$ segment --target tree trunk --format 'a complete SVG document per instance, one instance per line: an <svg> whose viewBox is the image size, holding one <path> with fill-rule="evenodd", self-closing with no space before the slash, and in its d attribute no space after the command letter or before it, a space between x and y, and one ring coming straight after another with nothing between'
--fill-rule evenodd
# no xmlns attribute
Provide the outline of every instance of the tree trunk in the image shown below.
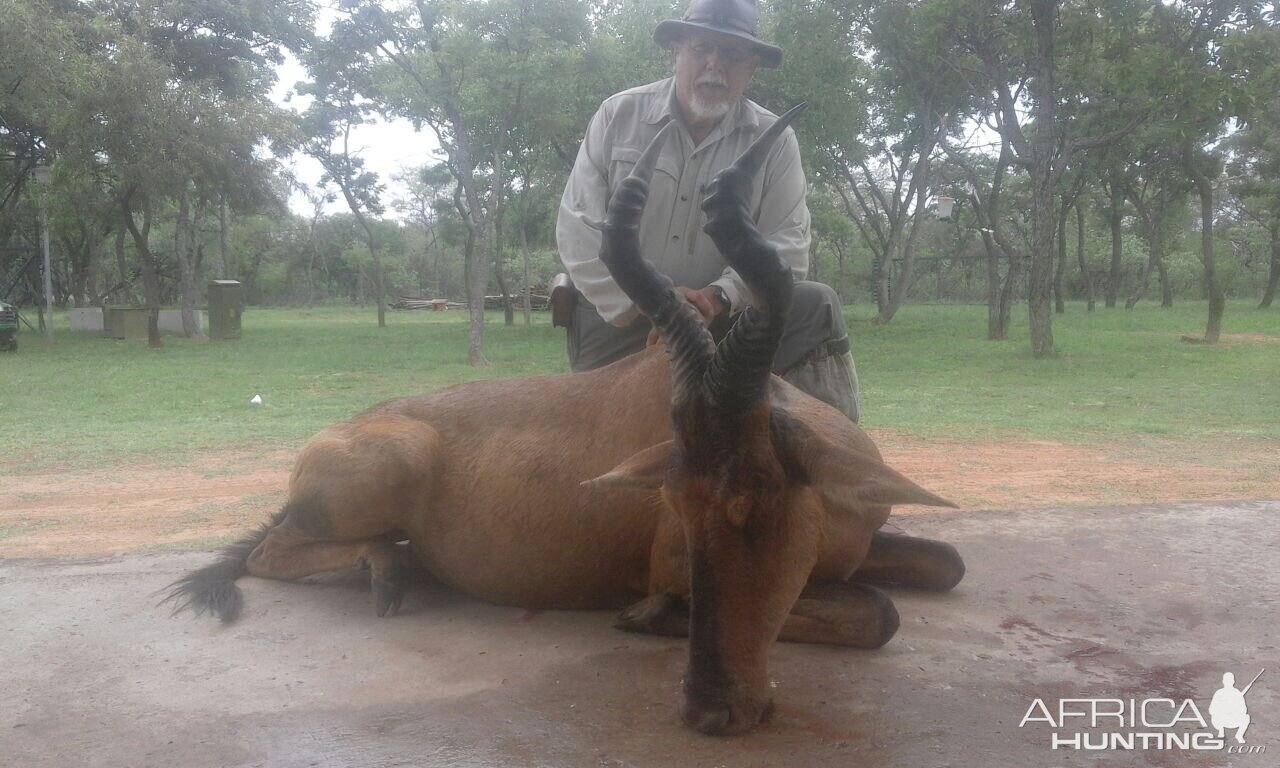
<svg viewBox="0 0 1280 768"><path fill-rule="evenodd" d="M91 292L90 275L93 258L95 233L92 227L80 223L78 226L80 237L74 241L62 237L63 249L67 256L67 266L69 278L69 296L72 307L79 308L88 306Z"/></svg>
<svg viewBox="0 0 1280 768"><path fill-rule="evenodd" d="M893 267L893 255L896 251L896 246L891 238L889 245L885 250L883 257L877 261L875 297L877 304L877 315L875 322L881 322L880 318L887 313L890 302L890 295Z"/></svg>
<svg viewBox="0 0 1280 768"><path fill-rule="evenodd" d="M1010 265L1005 278L1005 282L1001 291L999 313L999 320L1002 338L1007 338L1010 322L1011 310L1014 300L1016 291L1020 283L1024 260L1021 255L1009 254Z"/></svg>
<svg viewBox="0 0 1280 768"><path fill-rule="evenodd" d="M1271 306L1280 284L1280 224L1273 224L1271 228L1271 256L1268 282L1258 309L1266 309Z"/></svg>
<svg viewBox="0 0 1280 768"><path fill-rule="evenodd" d="M501 265L501 260L500 249L495 246L495 274L502 300L504 316L504 325L509 327L514 325L514 310L510 292L507 286Z"/></svg>
<svg viewBox="0 0 1280 768"><path fill-rule="evenodd" d="M1087 312L1093 312L1095 308L1095 299L1094 286L1088 268L1085 246L1085 221L1084 206L1077 204L1076 209L1077 229L1076 248L1081 277L1087 301Z"/></svg>
<svg viewBox="0 0 1280 768"><path fill-rule="evenodd" d="M1201 201L1202 253L1205 286L1208 293L1209 308L1204 342L1212 344L1219 342L1222 319L1225 308L1225 295L1216 273L1216 258L1214 248L1214 234L1213 230L1214 202L1212 179L1202 171L1196 170L1192 174Z"/></svg>
<svg viewBox="0 0 1280 768"><path fill-rule="evenodd" d="M1125 303L1125 310L1131 310L1142 299L1147 289L1151 272L1156 269L1163 270L1161 253L1162 245L1162 235L1160 227L1147 224L1149 256L1138 277L1136 286L1134 291Z"/></svg>
<svg viewBox="0 0 1280 768"><path fill-rule="evenodd" d="M888 270L881 285L885 295L875 322L881 324L889 322L903 303L912 286L914 267L914 249L922 228L921 223L925 214L925 204L928 194L932 155L937 145L938 133L941 128L931 110L925 109L923 120L919 126L921 141L917 151L917 158L912 168L910 186L897 215L898 222L891 224L892 230L885 252L885 259ZM887 278L892 275L892 265L900 245L902 253L901 269L897 276L897 286L891 286ZM912 213L906 214L909 206Z"/></svg>
<svg viewBox="0 0 1280 768"><path fill-rule="evenodd" d="M380 250L380 244L372 227L360 209L359 203L345 184L339 184L347 201L349 207L365 235L365 243L371 255L374 267L374 289L376 293L378 328L386 327L386 296L383 267Z"/></svg>
<svg viewBox="0 0 1280 768"><path fill-rule="evenodd" d="M474 177L474 167L467 138L466 127L459 112L450 104L446 103L455 140L450 156L453 162L451 169L457 183L454 196L454 204L469 231L464 271L469 315L468 344L468 363L473 366L485 366L489 363L483 353L483 335L485 319L484 300L489 265L493 260L491 253L493 219L484 211ZM501 194L500 153L494 153L500 159L495 171L494 194ZM467 203L463 207L463 195Z"/></svg>
<svg viewBox="0 0 1280 768"><path fill-rule="evenodd" d="M473 366L484 366L489 363L483 353L483 329L485 320L484 299L488 271L486 267L490 260L487 258L490 239L487 222L482 222L485 226L475 233L472 250L467 259L467 288L469 315L468 348L468 363Z"/></svg>
<svg viewBox="0 0 1280 768"><path fill-rule="evenodd" d="M85 306L95 306L98 294L100 268L98 262L99 246L102 233L94 232L96 238L90 242L86 255L87 261L85 271Z"/></svg>
<svg viewBox="0 0 1280 768"><path fill-rule="evenodd" d="M467 297L469 319L468 340L468 364L474 366L486 366L488 362L483 353L482 345L485 318L484 309L484 297L490 260L487 253L490 223L488 219L478 214L479 198L473 186L473 180L470 175L470 165L465 165L465 173L461 170L455 174L454 206L468 231L465 247L464 270L464 285ZM461 149L466 145L460 140L454 156L463 159L468 157ZM462 198L465 193L467 201L465 207Z"/></svg>
<svg viewBox="0 0 1280 768"><path fill-rule="evenodd" d="M374 288L377 293L377 320L379 328L386 328L386 296L385 275L382 262L380 248L375 236L369 231L369 247L374 265Z"/></svg>
<svg viewBox="0 0 1280 768"><path fill-rule="evenodd" d="M1055 355L1050 307L1052 288L1056 211L1054 153L1059 131L1056 119L1055 64L1055 41L1058 0L1031 0L1031 13L1035 40L1034 55L1035 76L1030 82L1033 113L1036 129L1029 143L1028 174L1032 184L1031 238L1032 246L1028 291L1028 302L1032 353L1037 359Z"/></svg>
<svg viewBox="0 0 1280 768"><path fill-rule="evenodd" d="M837 259L837 267L838 285L837 292L843 302L847 300L844 295L846 279L845 258L844 250L842 246L836 242L835 247Z"/></svg>
<svg viewBox="0 0 1280 768"><path fill-rule="evenodd" d="M1002 322L1002 289L999 270L999 252L990 234L984 231L982 235L986 253L987 295L988 321L988 340L1004 340L1006 336L1006 328Z"/></svg>
<svg viewBox="0 0 1280 768"><path fill-rule="evenodd" d="M914 250L921 228L920 223L924 215L924 205L927 195L927 180L929 169L928 160L926 156L923 161L917 164L914 174L919 174L919 182L914 210L907 224L910 228L902 245L902 266L897 279L897 285L888 292L888 302L875 320L880 324L887 323L894 317L904 301L912 285L914 268Z"/></svg>
<svg viewBox="0 0 1280 768"><path fill-rule="evenodd" d="M1117 199L1113 197L1109 219L1111 239L1111 252L1108 284L1105 299L1105 307L1115 309L1120 289L1120 282L1123 245L1122 214Z"/></svg>
<svg viewBox="0 0 1280 768"><path fill-rule="evenodd" d="M1055 355L1050 307L1052 291L1054 240L1054 198L1051 181L1045 173L1036 180L1032 208L1032 254L1028 284L1028 303L1032 352L1035 358L1049 357Z"/></svg>
<svg viewBox="0 0 1280 768"><path fill-rule="evenodd" d="M1059 211L1057 231L1057 257L1054 270L1053 287L1055 314L1065 314L1065 300L1063 293L1064 270L1067 252L1065 230L1070 210L1069 206L1063 205Z"/></svg>
<svg viewBox="0 0 1280 768"><path fill-rule="evenodd" d="M519 227L520 246L522 258L524 287L522 307L525 325L531 325L531 275L530 254L527 236L527 205L524 201L522 192L521 217Z"/></svg>
<svg viewBox="0 0 1280 768"><path fill-rule="evenodd" d="M510 293L505 280L503 265L504 260L502 245L503 241L502 230L502 211L500 208L494 224L494 238L493 243L494 257L493 266L503 305L504 319L504 325L510 327L514 325L514 308Z"/></svg>
<svg viewBox="0 0 1280 768"><path fill-rule="evenodd" d="M227 243L227 212L225 196L220 194L219 199L219 241L220 275L221 279L230 279L231 272L228 264Z"/></svg>
<svg viewBox="0 0 1280 768"><path fill-rule="evenodd" d="M1131 309L1145 296L1153 269L1159 273L1162 287L1163 299L1169 303L1161 306L1172 306L1167 270L1163 260L1164 218L1171 204L1167 195L1162 189L1144 202L1141 196L1136 196L1131 199L1142 223L1148 246L1148 258L1141 271L1134 291L1124 306L1127 310Z"/></svg>
<svg viewBox="0 0 1280 768"><path fill-rule="evenodd" d="M194 240L194 223L191 219L190 182L184 182L179 198L178 218L175 228L175 253L179 269L180 282L181 316L184 336L190 338L200 336L200 330L195 317L196 295L197 291L194 258L192 247Z"/></svg>
<svg viewBox="0 0 1280 768"><path fill-rule="evenodd" d="M133 304L133 294L130 277L131 273L126 262L125 251L125 239L128 228L126 221L130 214L127 207L121 205L121 213L120 218L116 225L116 234L114 248L120 280L123 286L124 302Z"/></svg>
<svg viewBox="0 0 1280 768"><path fill-rule="evenodd" d="M133 238L141 265L146 305L149 310L148 331L148 347L153 348L161 348L162 344L158 326L158 319L160 304L160 286L158 270L149 247L149 233L151 226L151 208L149 200L143 202L143 223L140 230L136 224L127 196L123 206L125 223Z"/></svg>
<svg viewBox="0 0 1280 768"><path fill-rule="evenodd" d="M1160 259L1157 261L1156 266L1161 287L1161 308L1171 308L1173 305L1173 297L1171 283L1166 263L1163 260L1163 250L1161 250Z"/></svg>

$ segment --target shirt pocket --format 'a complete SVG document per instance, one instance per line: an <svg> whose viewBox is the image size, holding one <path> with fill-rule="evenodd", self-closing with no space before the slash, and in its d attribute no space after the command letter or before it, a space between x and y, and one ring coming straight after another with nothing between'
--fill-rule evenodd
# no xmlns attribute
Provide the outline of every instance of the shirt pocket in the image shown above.
<svg viewBox="0 0 1280 768"><path fill-rule="evenodd" d="M614 146L610 154L609 185L611 190L616 189L618 183L629 175L643 153L644 147ZM654 194L656 186L674 191L680 175L678 163L675 159L666 155L660 155L656 163L654 176L650 182L650 196Z"/></svg>

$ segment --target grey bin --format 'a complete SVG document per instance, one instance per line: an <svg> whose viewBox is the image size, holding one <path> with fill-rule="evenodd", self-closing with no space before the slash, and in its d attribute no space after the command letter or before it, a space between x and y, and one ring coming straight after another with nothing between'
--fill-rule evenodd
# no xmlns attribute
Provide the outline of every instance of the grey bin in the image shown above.
<svg viewBox="0 0 1280 768"><path fill-rule="evenodd" d="M241 282L233 280L211 280L207 286L209 339L239 339L241 335L241 317L243 309L243 294Z"/></svg>

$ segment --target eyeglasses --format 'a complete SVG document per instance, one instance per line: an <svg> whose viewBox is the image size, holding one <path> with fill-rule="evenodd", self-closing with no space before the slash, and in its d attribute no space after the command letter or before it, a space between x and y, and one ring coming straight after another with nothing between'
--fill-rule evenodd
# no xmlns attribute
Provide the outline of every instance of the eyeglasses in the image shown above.
<svg viewBox="0 0 1280 768"><path fill-rule="evenodd" d="M698 58L705 60L718 53L720 60L728 64L739 64L751 58L755 55L753 50L737 46L718 46L708 42L699 42L697 43L685 43L685 49Z"/></svg>

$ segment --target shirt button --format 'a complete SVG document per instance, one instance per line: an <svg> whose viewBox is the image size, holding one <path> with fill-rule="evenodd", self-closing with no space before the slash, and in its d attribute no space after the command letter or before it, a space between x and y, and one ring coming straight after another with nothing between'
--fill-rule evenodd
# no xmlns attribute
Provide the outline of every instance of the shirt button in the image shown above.
<svg viewBox="0 0 1280 768"><path fill-rule="evenodd" d="M680 198L681 201L687 201L688 199L687 195L681 195Z"/></svg>
<svg viewBox="0 0 1280 768"><path fill-rule="evenodd" d="M677 235L673 235L672 238L674 240L679 240L679 236Z"/></svg>

